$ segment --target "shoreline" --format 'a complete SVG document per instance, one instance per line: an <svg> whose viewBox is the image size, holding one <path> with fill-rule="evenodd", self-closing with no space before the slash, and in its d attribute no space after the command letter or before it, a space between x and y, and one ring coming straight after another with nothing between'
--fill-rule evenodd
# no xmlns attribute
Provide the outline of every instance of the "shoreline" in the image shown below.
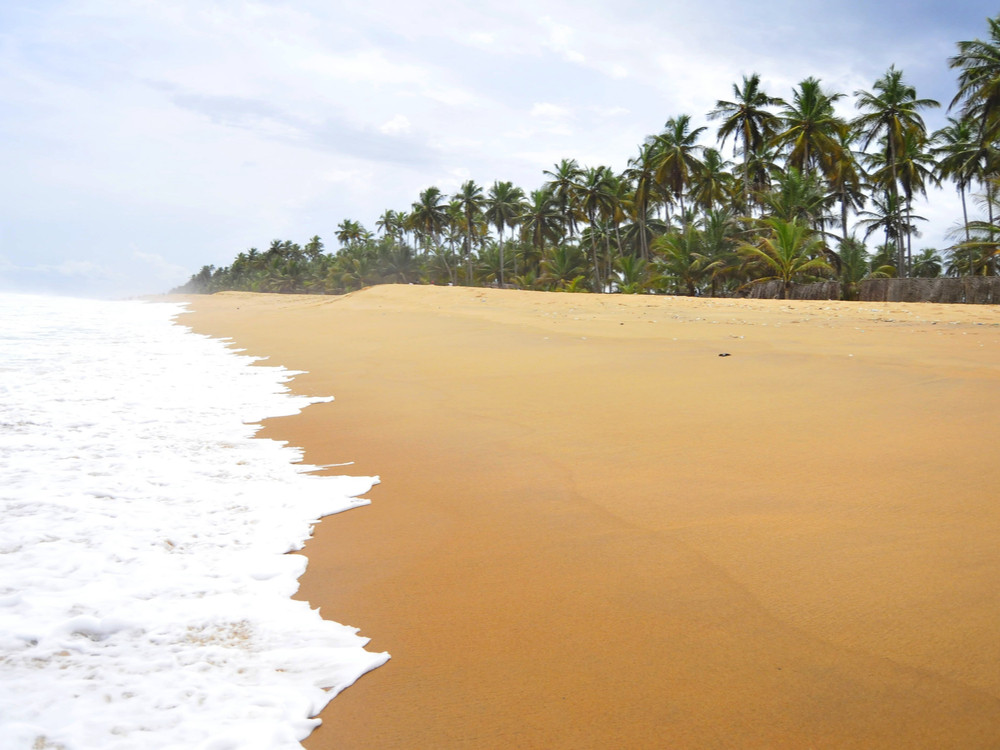
<svg viewBox="0 0 1000 750"><path fill-rule="evenodd" d="M573 295L459 288L389 286L338 297L229 294L187 298L194 313L181 319L197 332L231 338L248 353L299 371L293 391L337 398L292 417L267 420L260 435L302 446L311 465L355 463L329 472L382 476L366 506L322 521L304 550L310 561L298 594L336 621L355 627L394 658L331 701L306 748L516 747L989 747L1000 734L999 553L994 547L1000 520L988 476L997 427L1000 313L982 306Z"/></svg>

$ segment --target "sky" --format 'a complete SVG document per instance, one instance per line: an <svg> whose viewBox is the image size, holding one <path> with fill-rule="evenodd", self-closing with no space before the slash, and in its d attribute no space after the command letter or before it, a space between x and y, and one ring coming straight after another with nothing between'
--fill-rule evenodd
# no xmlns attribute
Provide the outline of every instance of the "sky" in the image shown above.
<svg viewBox="0 0 1000 750"><path fill-rule="evenodd" d="M986 19L997 12L988 2L772 0L762 5L737 0L657 1L512 0L392 2L195 0L1 0L0 22L0 289L114 298L162 292L184 282L203 265L227 266L239 252L280 239L303 243L318 234L333 251L337 224L348 218L372 229L385 209L406 210L429 185L451 194L468 178L485 187L506 179L530 192L544 184L546 170L565 157L622 171L647 136L660 132L668 118L689 113L695 126L709 126L702 143L715 146L716 127L705 115L747 74L759 73L767 93L788 99L795 84L810 75L846 97L838 104L845 116L854 115L852 92L867 89L894 64L923 97L944 105L924 117L930 130L943 126L955 88L955 72L946 65L957 41L987 36ZM961 211L954 187L949 184L915 207L928 220L915 247L944 248Z"/></svg>

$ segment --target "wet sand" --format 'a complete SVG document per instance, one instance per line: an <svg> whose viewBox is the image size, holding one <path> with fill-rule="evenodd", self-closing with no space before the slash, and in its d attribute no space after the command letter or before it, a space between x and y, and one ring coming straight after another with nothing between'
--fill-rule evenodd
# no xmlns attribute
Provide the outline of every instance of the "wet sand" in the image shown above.
<svg viewBox="0 0 1000 750"><path fill-rule="evenodd" d="M292 369L309 371L294 381L296 391L337 398L294 417L268 420L263 435L304 446L310 464L355 463L332 472L382 476L368 506L331 517L317 525L300 594L330 618L357 627L393 659L338 696L322 714L323 724L304 744L312 750L422 748L1000 748L1000 499L995 466L1000 431L1000 311L995 307L577 295L391 285L340 297L228 294L190 298L195 313L182 321Z"/></svg>

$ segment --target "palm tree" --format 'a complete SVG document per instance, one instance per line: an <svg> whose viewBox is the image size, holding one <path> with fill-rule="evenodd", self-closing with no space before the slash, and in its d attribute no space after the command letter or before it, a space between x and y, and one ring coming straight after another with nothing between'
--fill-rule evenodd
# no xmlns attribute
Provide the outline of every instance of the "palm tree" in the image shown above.
<svg viewBox="0 0 1000 750"><path fill-rule="evenodd" d="M759 198L771 189L773 182L773 176L782 172L782 168L777 162L779 157L778 148L772 141L757 153L752 155L747 165L740 164L735 167L736 175L742 181L748 173L750 184L750 198L748 205L736 207L747 216L752 216L754 203L758 208L764 209Z"/></svg>
<svg viewBox="0 0 1000 750"><path fill-rule="evenodd" d="M912 274L915 277L930 278L936 278L940 276L944 266L943 260L935 248L925 248L913 259Z"/></svg>
<svg viewBox="0 0 1000 750"><path fill-rule="evenodd" d="M466 231L467 225L461 203L457 197L452 197L446 207L447 222L444 228L443 240L447 242L450 249L465 258L468 238ZM460 248L457 252L455 247Z"/></svg>
<svg viewBox="0 0 1000 750"><path fill-rule="evenodd" d="M668 228L664 222L652 215L652 208L647 208L645 216L640 217L637 212L636 204L634 199L627 204L629 222L623 226L621 234L623 251L627 249L634 254L649 261L651 243L654 238L667 232ZM646 255L643 257L644 247Z"/></svg>
<svg viewBox="0 0 1000 750"><path fill-rule="evenodd" d="M424 269L429 281L433 283L443 283L453 285L458 285L458 268L462 260L451 245L435 244L431 250L429 255L424 262Z"/></svg>
<svg viewBox="0 0 1000 750"><path fill-rule="evenodd" d="M515 228L522 210L525 196L523 191L520 187L516 187L510 182L495 181L486 198L486 218L497 230L499 237L499 286L504 286L504 242L503 231L505 227Z"/></svg>
<svg viewBox="0 0 1000 750"><path fill-rule="evenodd" d="M641 145L637 156L629 160L629 166L622 177L631 182L633 215L639 226L639 242L641 258L649 259L649 249L647 231L647 224L649 217L649 210L656 198L657 184L655 178L654 158L655 152L654 146L648 142Z"/></svg>
<svg viewBox="0 0 1000 750"><path fill-rule="evenodd" d="M950 68L959 68L958 90L948 109L961 105L961 117L976 121L982 144L995 141L1000 130L1000 15L996 18L988 18L989 39L985 41L979 39L959 42L957 54L948 60Z"/></svg>
<svg viewBox="0 0 1000 750"><path fill-rule="evenodd" d="M399 213L390 209L385 211L376 221L375 225L378 231L384 236L399 239L403 224Z"/></svg>
<svg viewBox="0 0 1000 750"><path fill-rule="evenodd" d="M917 99L915 88L905 83L901 71L892 66L873 86L875 92L856 91L856 108L863 112L852 123L863 139L862 149L866 150L875 139L884 147L884 162L887 168L879 180L895 193L899 181L898 166L904 148L913 149L918 140L926 139L926 129L919 110L940 106L937 101L930 99ZM902 255L898 260L899 268L903 268Z"/></svg>
<svg viewBox="0 0 1000 750"><path fill-rule="evenodd" d="M586 257L575 244L560 244L552 247L542 260L542 273L540 279L551 287L560 290L569 290L578 291L586 273Z"/></svg>
<svg viewBox="0 0 1000 750"><path fill-rule="evenodd" d="M339 290L348 291L360 289L366 286L378 283L381 279L377 260L373 255L365 253L343 257L328 270L327 289L331 291Z"/></svg>
<svg viewBox="0 0 1000 750"><path fill-rule="evenodd" d="M1000 247L995 236L1000 232L1000 227L984 221L972 221L969 228L973 239L967 243L963 243L954 248L952 255L953 259L951 268L959 274L989 276L996 275L1000 264Z"/></svg>
<svg viewBox="0 0 1000 750"><path fill-rule="evenodd" d="M1000 223L995 220L998 198L998 185L996 179L986 179L984 185L985 191L976 197L976 201L979 206L986 209L989 218L985 220L971 220L966 226L970 239L954 248L952 265L964 273L971 275L995 275L1000 268Z"/></svg>
<svg viewBox="0 0 1000 750"><path fill-rule="evenodd" d="M735 250L738 245L737 237L743 232L736 216L728 209L720 209L707 212L702 218L699 226L700 234L696 255L699 260L701 269L710 279L709 295L715 297L720 284L733 274L737 267Z"/></svg>
<svg viewBox="0 0 1000 750"><path fill-rule="evenodd" d="M274 239L265 254L265 258L269 264L275 259L290 260L300 260L303 256L302 248L297 244L287 240ZM367 238L369 233L358 223L347 220L341 226L349 226L351 232L350 241L357 242Z"/></svg>
<svg viewBox="0 0 1000 750"><path fill-rule="evenodd" d="M524 239L524 231L511 248L511 255L513 270L513 279L519 288L534 288L540 271L540 264L543 257L543 252L531 242Z"/></svg>
<svg viewBox="0 0 1000 750"><path fill-rule="evenodd" d="M368 234L367 230L358 222L347 219L344 219L337 227L336 239L340 242L342 246L352 246L367 238Z"/></svg>
<svg viewBox="0 0 1000 750"><path fill-rule="evenodd" d="M617 285L617 292L625 294L634 294L644 291L647 287L650 279L649 266L648 262L637 256L623 255L617 260L615 273Z"/></svg>
<svg viewBox="0 0 1000 750"><path fill-rule="evenodd" d="M840 152L833 158L832 169L829 179L832 192L840 204L840 220L842 231L841 241L845 241L849 238L848 227L848 210L860 211L864 207L866 198L864 190L864 172L858 161L858 155L852 148L854 136L852 132L845 130L841 135Z"/></svg>
<svg viewBox="0 0 1000 750"><path fill-rule="evenodd" d="M833 104L844 94L824 92L818 79L810 77L800 82L798 88L793 91L793 101L786 104L781 114L783 129L774 138L772 142L787 151L787 165L803 172L818 170L828 177L832 174L834 161L841 149L841 136L847 126L844 120L836 115Z"/></svg>
<svg viewBox="0 0 1000 750"><path fill-rule="evenodd" d="M430 251L430 245L438 245L438 237L448 223L448 210L441 192L437 187L431 186L420 193L419 200L412 205L409 220L411 227L424 239L422 243L425 255Z"/></svg>
<svg viewBox="0 0 1000 750"><path fill-rule="evenodd" d="M510 258L502 258L500 243L496 240L490 238L482 244L476 264L475 273L476 284L486 285L501 284L500 279L504 276L511 276L512 268L504 269L501 265L501 260L509 264Z"/></svg>
<svg viewBox="0 0 1000 750"><path fill-rule="evenodd" d="M715 148L705 148L703 152L703 160L700 167L693 176L691 194L696 205L704 211L712 211L719 205L731 200L733 193L733 175L727 170L733 164L725 160Z"/></svg>
<svg viewBox="0 0 1000 750"><path fill-rule="evenodd" d="M823 242L807 224L795 220L787 221L777 217L772 217L763 221L769 230L756 245L746 243L740 247L739 252L750 261L761 265L771 275L760 277L756 281L782 280L782 299L787 299L793 282L797 278L813 272L832 272L833 268L820 256L824 249Z"/></svg>
<svg viewBox="0 0 1000 750"><path fill-rule="evenodd" d="M623 253L625 248L621 232L621 226L634 212L634 197L627 179L622 176L616 175L608 168L611 198L606 216L607 220L610 224L615 240L616 248L619 254ZM612 272L612 268L609 264L608 275Z"/></svg>
<svg viewBox="0 0 1000 750"><path fill-rule="evenodd" d="M840 243L837 257L838 261L838 277L841 283L842 293L842 298L846 300L855 300L858 296L858 284L862 281L872 278L888 278L895 275L895 268L870 258L863 243L852 236L845 239Z"/></svg>
<svg viewBox="0 0 1000 750"><path fill-rule="evenodd" d="M863 112L852 123L863 139L862 149L866 150L873 141L879 140L885 145L888 163L893 164L906 133L913 132L926 134L926 128L918 110L940 107L940 103L931 99L917 99L915 87L904 83L902 72L893 66L872 86L876 93L860 90L855 92L856 108Z"/></svg>
<svg viewBox="0 0 1000 750"><path fill-rule="evenodd" d="M563 215L571 240L574 236L576 225L575 186L583 175L583 171L575 159L563 159L559 164L555 165L553 171L544 170L543 173L553 178L545 184Z"/></svg>
<svg viewBox="0 0 1000 750"><path fill-rule="evenodd" d="M323 251L324 245L321 239L318 235L314 235L306 244L303 248L303 252L311 261L316 259Z"/></svg>
<svg viewBox="0 0 1000 750"><path fill-rule="evenodd" d="M872 175L876 182L888 185L891 179L894 186L896 181L903 190L903 223L900 228L899 235L902 242L899 247L900 256L897 260L900 264L904 262L904 249L906 266L900 265L900 269L908 269L911 254L911 238L916 229L912 222L923 217L912 217L912 200L915 194L926 195L927 182L936 183L937 179L934 174L935 162L925 149L926 139L917 130L904 132L891 174L889 164L885 163L886 150L870 154L869 161L876 168ZM896 190L886 191L895 194Z"/></svg>
<svg viewBox="0 0 1000 750"><path fill-rule="evenodd" d="M654 266L662 282L673 282L673 289L689 296L696 296L703 273L703 261L700 231L692 225L685 228L656 238L652 244L654 255Z"/></svg>
<svg viewBox="0 0 1000 750"><path fill-rule="evenodd" d="M831 202L831 197L827 192L819 176L812 172L803 172L795 167L790 167L786 170L777 172L774 177L771 190L761 195L759 200L766 215L774 216L787 221L797 220L817 227L826 218L826 210Z"/></svg>
<svg viewBox="0 0 1000 750"><path fill-rule="evenodd" d="M418 260L409 246L398 241L392 237L386 237L378 243L376 254L384 280L389 283L414 283L419 280L420 272Z"/></svg>
<svg viewBox="0 0 1000 750"><path fill-rule="evenodd" d="M264 254L264 259L268 264L276 258L281 258L284 253L282 240L274 239L270 243L268 248ZM346 221L341 223L340 227L344 227L347 223Z"/></svg>
<svg viewBox="0 0 1000 750"><path fill-rule="evenodd" d="M472 273L471 256L473 248L473 235L475 231L474 223L485 204L482 188L472 180L467 180L453 198L457 201L463 217L466 230L466 244L464 253L466 265L466 279L468 284L472 284Z"/></svg>
<svg viewBox="0 0 1000 750"><path fill-rule="evenodd" d="M924 134L914 131L907 135L902 142L897 164L897 176L903 189L906 205L906 217L907 267L912 266L912 235L921 236L913 225L913 221L925 219L912 216L912 204L915 193L926 197L926 188L928 184L939 186L939 181L936 175L936 162L927 150L927 140Z"/></svg>
<svg viewBox="0 0 1000 750"><path fill-rule="evenodd" d="M884 246L891 246L896 251L895 263L902 263L904 259L903 255L904 249L903 238L907 230L912 231L916 228L906 221L906 207L904 201L896 194L886 192L880 197L872 197L873 210L864 210L859 213L858 225L866 228L865 239L880 230L884 233L885 241ZM923 217L911 215L910 220L924 220ZM897 266L897 275L901 275L901 267Z"/></svg>
<svg viewBox="0 0 1000 750"><path fill-rule="evenodd" d="M561 236L563 215L559 208L558 202L549 189L543 188L532 192L521 213L518 218L518 223L522 227L522 231L536 251L536 258L544 255L546 241L553 243L557 242ZM515 276L517 271L515 266Z"/></svg>
<svg viewBox="0 0 1000 750"><path fill-rule="evenodd" d="M953 179L961 197L966 242L972 241L967 226L969 222L966 198L967 189L974 180L982 178L988 155L988 149L984 148L975 126L969 118L958 119L948 118L948 125L935 132L932 137L932 142L938 144L930 151L937 159L937 176L939 180L946 179Z"/></svg>
<svg viewBox="0 0 1000 750"><path fill-rule="evenodd" d="M413 238L413 242L410 242L408 235L413 229L413 221L410 213L403 211L395 211L396 231L399 240L405 241L412 246L417 245L415 234Z"/></svg>
<svg viewBox="0 0 1000 750"><path fill-rule="evenodd" d="M684 195L701 164L696 155L702 149L696 143L699 136L707 128L701 127L691 130L690 117L686 114L666 120L664 132L654 137L656 151L654 164L656 181L667 188L679 203L682 221L686 222Z"/></svg>
<svg viewBox="0 0 1000 750"><path fill-rule="evenodd" d="M614 176L609 168L602 166L586 169L574 187L579 207L587 218L590 228L589 235L593 268L595 290L601 292L603 287L597 255L598 219L608 215L613 209L615 198L615 185Z"/></svg>
<svg viewBox="0 0 1000 750"><path fill-rule="evenodd" d="M751 184L749 163L752 155L759 154L767 142L772 139L780 123L778 117L765 108L786 104L781 98L771 97L760 89L760 74L754 73L750 76L743 75L742 87L733 84L733 101L718 100L715 107L708 115L709 119L726 118L720 126L717 135L723 147L728 136L733 136L735 156L737 142L741 142L743 157L743 204L749 208Z"/></svg>

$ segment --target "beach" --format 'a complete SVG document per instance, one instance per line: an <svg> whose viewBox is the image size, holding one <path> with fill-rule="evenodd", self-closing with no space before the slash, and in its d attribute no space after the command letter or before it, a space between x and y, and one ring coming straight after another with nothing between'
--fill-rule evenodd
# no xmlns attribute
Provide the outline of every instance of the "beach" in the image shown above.
<svg viewBox="0 0 1000 750"><path fill-rule="evenodd" d="M381 286L338 297L228 293L184 298L194 312L179 322L302 374L290 384L296 394L336 397L289 417L268 419L259 435L301 447L308 465L332 465L325 473L380 477L367 505L322 520L304 550L309 562L297 597L372 640L368 650L389 652L393 658L332 700L305 746L311 750L419 748L996 748L1000 740L1000 506L993 468L1000 439L1000 309L985 306L724 299L544 293L468 288Z"/></svg>

